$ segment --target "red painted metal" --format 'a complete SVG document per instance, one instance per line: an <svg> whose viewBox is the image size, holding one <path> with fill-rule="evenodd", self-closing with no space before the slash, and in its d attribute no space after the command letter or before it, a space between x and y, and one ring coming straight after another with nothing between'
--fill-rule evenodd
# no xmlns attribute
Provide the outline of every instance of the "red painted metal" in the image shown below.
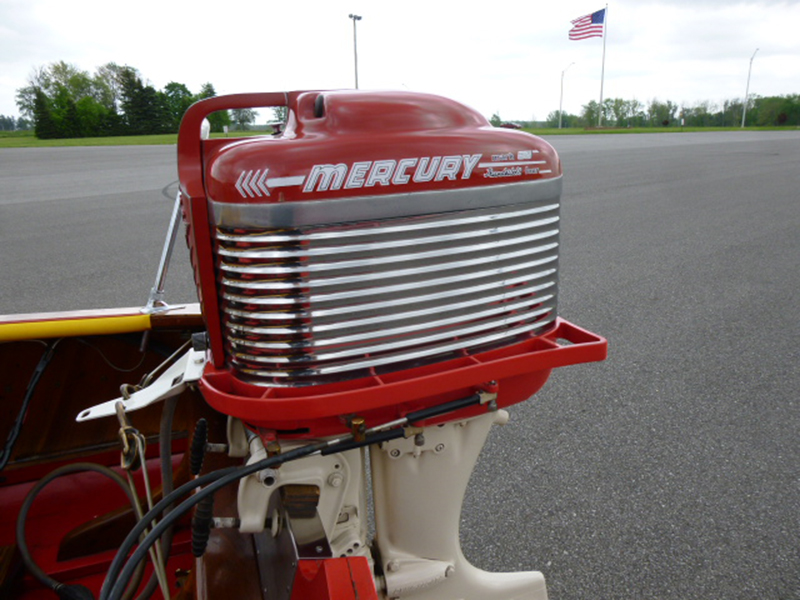
<svg viewBox="0 0 800 600"><path fill-rule="evenodd" d="M310 172L314 164L353 164L368 161L401 161L411 156L467 157L479 155L491 161L493 157L537 150L542 166L514 177L515 182L555 178L561 175L561 164L553 148L544 141L524 133L492 127L480 113L454 101L437 96L405 92L369 92L339 91L324 93L324 115L320 117L316 105L320 92L242 94L205 99L191 106L182 120L178 143L178 169L192 263L211 345L213 367L222 368L224 364L223 340L220 325L210 226L207 211L209 198L220 203L267 203L305 201L322 201L343 197L373 196L461 188L488 187L497 183L489 167L475 165L469 178L463 170L458 176L419 182L411 179L411 169L400 178L410 177L405 184L365 184L357 188L304 191L303 186L287 187L267 197L244 197L237 188L243 171L264 169L268 164L270 178L288 177ZM219 110L249 107L275 107L288 106L290 116L284 133L278 138L201 139L201 125L205 117Z"/></svg>
<svg viewBox="0 0 800 600"><path fill-rule="evenodd" d="M224 365L224 355L218 313L210 225L208 214L204 167L208 152L220 140L202 140L201 133L202 121L212 113L222 110L242 108L287 106L289 96L285 93L261 93L257 94L241 94L210 98L196 103L186 111L181 123L178 141L178 168L184 220L187 224L187 238L199 296L211 345L211 359L217 367ZM232 140L222 140L227 144Z"/></svg>
<svg viewBox="0 0 800 600"><path fill-rule="evenodd" d="M237 379L226 369L207 368L200 386L206 401L219 411L241 418L254 425L271 429L300 432L310 436L332 435L346 430L346 425L338 415L357 414L368 419L368 426L388 421L421 408L469 395L489 382L498 382L498 406L502 407L526 400L543 386L553 368L606 359L607 340L560 318L555 328L545 334L511 346L419 368L337 384L305 388L265 388L246 384ZM476 408L458 416L467 417L486 409Z"/></svg>
<svg viewBox="0 0 800 600"><path fill-rule="evenodd" d="M205 196L188 198L184 195L183 204L184 217L187 225L187 236L190 240L190 259L194 270L198 293L198 298L201 304L204 321L209 336L212 362L217 367L224 365L224 353L220 325L218 303L216 292L214 266L212 258L212 252L213 244L209 227L208 210Z"/></svg>
<svg viewBox="0 0 800 600"><path fill-rule="evenodd" d="M92 472L84 472L64 476L56 479L43 489L33 502L25 527L28 545L34 560L44 572L58 581L68 585L78 584L86 586L97 596L109 565L115 554L114 549L64 561L58 559L59 547L64 536L78 526L118 508L129 506L127 498L117 485L102 475ZM13 546L16 540L15 525L22 504L35 481L5 485L0 494L0 546ZM194 565L190 550L191 540L185 522L177 530L172 548L168 571L173 591L177 591L174 578L176 569L190 569ZM19 600L52 599L54 595L27 573L16 581L10 596ZM160 470L159 461L155 459L147 462L151 480L157 483ZM133 475L139 489L143 488L140 471ZM155 592L153 599L161 598L160 591ZM146 581L151 571L149 566L145 577Z"/></svg>
<svg viewBox="0 0 800 600"><path fill-rule="evenodd" d="M268 197L242 197L235 185L243 171L269 169L269 178L289 177L308 172L314 164L351 164L406 159L410 157L465 156L480 155L482 163L493 162L491 157L513 155L515 159L518 151L538 150L537 159L545 162L528 173L522 168L515 182L555 178L561 175L561 167L556 153L549 144L526 133L494 128L477 112L452 100L430 95L392 92L338 92L324 94L324 115L316 118L314 108L317 92L292 96L292 116L284 133L280 138L263 137L222 144L217 139L208 144L203 157L206 192L215 202L250 203L268 203L302 201L321 201L344 197L375 196L436 190L494 186L501 178L489 176L489 167L477 165L468 177L435 178L425 181L394 179L387 185L376 180L372 186L367 180L361 186L309 190L304 186L286 187ZM402 174L412 176L414 167Z"/></svg>
<svg viewBox="0 0 800 600"><path fill-rule="evenodd" d="M293 584L291 600L377 600L378 598L374 583L367 559L363 557L351 557L322 560L300 560Z"/></svg>
<svg viewBox="0 0 800 600"><path fill-rule="evenodd" d="M368 197L379 203L382 196L452 189L487 189L510 180L516 183L559 178L563 171L555 150L543 140L522 132L492 127L481 114L456 102L436 96L406 92L372 92L342 91L247 94L209 99L190 107L182 123L178 147L178 162L193 263L210 339L212 358L199 385L206 400L217 410L240 418L251 425L309 436L331 435L346 430L342 415L357 414L376 424L431 405L462 397L495 380L499 385L498 407L526 400L544 385L553 367L605 359L606 341L561 319L546 335L534 336L510 346L413 369L309 388L263 388L240 381L225 363L223 335L221 330L208 201L223 204L315 203L342 198ZM290 115L283 135L276 137L200 140L201 119L218 109L287 105ZM445 157L464 160L461 171L443 177L414 178L412 165L404 172L399 166L413 157ZM270 189L248 187L250 174L269 172L270 179L304 178L304 184ZM347 168L349 185L325 185L313 174L319 166ZM372 176L372 168L379 163L399 176ZM520 158L529 158L533 152L540 166L522 169ZM559 346L558 338L570 340L571 346ZM353 177L357 164L364 166L360 176ZM481 408L457 416L472 416Z"/></svg>

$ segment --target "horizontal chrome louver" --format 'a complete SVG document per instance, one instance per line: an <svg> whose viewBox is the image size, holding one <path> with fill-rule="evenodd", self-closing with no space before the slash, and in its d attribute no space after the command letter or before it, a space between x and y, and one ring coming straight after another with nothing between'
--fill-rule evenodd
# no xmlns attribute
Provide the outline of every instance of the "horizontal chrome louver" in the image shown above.
<svg viewBox="0 0 800 600"><path fill-rule="evenodd" d="M220 300L229 362L242 380L265 386L304 386L340 381L436 362L505 345L545 331L556 319L559 203L553 200L365 221L277 227L218 224L215 231Z"/></svg>

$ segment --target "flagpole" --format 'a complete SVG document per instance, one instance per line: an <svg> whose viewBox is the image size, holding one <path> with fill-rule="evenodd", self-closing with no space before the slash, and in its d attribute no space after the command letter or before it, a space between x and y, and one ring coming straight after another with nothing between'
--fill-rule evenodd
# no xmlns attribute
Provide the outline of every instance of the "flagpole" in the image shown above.
<svg viewBox="0 0 800 600"><path fill-rule="evenodd" d="M608 25L608 3L605 9L604 17L603 38L603 50L601 74L600 101L598 109L598 127L602 126L603 102L604 75L606 46L606 41Z"/></svg>

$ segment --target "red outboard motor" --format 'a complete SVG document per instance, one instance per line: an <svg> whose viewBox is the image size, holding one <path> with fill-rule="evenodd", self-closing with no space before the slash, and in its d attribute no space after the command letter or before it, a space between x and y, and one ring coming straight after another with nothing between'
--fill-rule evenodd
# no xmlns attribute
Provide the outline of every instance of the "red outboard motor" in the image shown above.
<svg viewBox="0 0 800 600"><path fill-rule="evenodd" d="M505 407L527 399L541 388L554 367L604 359L606 341L557 316L561 163L552 146L531 134L494 128L475 110L438 96L402 92L316 91L225 96L202 101L186 112L179 139L179 172L184 218L208 335L207 361L198 385L209 405L233 418L240 440L246 432L250 464L316 443L322 451L251 475L240 483L238 504L240 531L256 535L261 557L272 556L273 587L281 598L344 597L342 589L358 589L362 597L454 599L546 598L541 572L490 574L471 566L461 554L458 537L461 502L473 467L491 425L507 421ZM205 116L221 109L288 106L288 121L279 136L204 140L200 128ZM366 462L370 465L375 529L373 541L368 535Z"/></svg>

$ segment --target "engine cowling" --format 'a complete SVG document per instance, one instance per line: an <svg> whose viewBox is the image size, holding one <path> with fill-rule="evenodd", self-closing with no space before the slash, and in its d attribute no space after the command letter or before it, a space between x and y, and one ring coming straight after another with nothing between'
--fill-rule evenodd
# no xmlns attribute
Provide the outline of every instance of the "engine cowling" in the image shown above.
<svg viewBox="0 0 800 600"><path fill-rule="evenodd" d="M499 381L499 407L526 399L544 384L552 367L602 358L604 341L557 318L561 165L555 150L540 138L518 131L494 128L478 112L448 99L417 93L339 91L241 95L209 99L191 107L184 120L179 141L179 171L190 248L210 339L211 358L201 383L206 399L218 409L256 425L304 435L325 435L344 429L347 414L387 420L420 407L453 399ZM209 113L219 109L287 105L289 118L281 135L250 138L200 140L199 123ZM574 343L561 348L559 337Z"/></svg>

